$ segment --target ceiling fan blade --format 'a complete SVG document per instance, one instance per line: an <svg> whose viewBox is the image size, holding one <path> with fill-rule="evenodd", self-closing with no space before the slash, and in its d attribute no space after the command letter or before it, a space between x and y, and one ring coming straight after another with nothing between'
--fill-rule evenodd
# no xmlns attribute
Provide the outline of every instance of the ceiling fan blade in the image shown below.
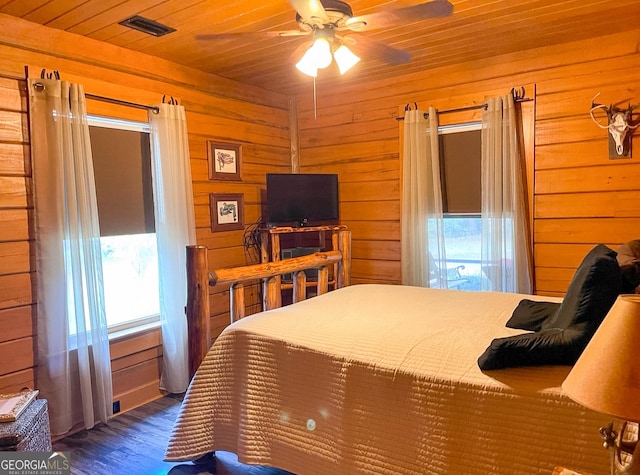
<svg viewBox="0 0 640 475"><path fill-rule="evenodd" d="M404 22L417 21L431 18L449 16L453 11L453 6L448 0L433 0L432 1L411 6L384 10L375 13L353 17L347 20L344 28L350 29L356 31L371 30L385 28L392 26L400 26Z"/></svg>
<svg viewBox="0 0 640 475"><path fill-rule="evenodd" d="M196 39L201 40L228 40L240 38L257 40L278 37L284 37L305 36L311 33L299 30L286 30L284 31L269 31L247 32L243 32L211 34L206 34L196 35Z"/></svg>
<svg viewBox="0 0 640 475"><path fill-rule="evenodd" d="M394 48L386 44L361 35L349 35L347 45L353 52L362 58L368 58L375 57L389 64L403 64L409 62L411 58L411 54L407 51Z"/></svg>
<svg viewBox="0 0 640 475"><path fill-rule="evenodd" d="M306 23L312 24L323 25L329 22L329 18L320 0L289 0L289 2Z"/></svg>

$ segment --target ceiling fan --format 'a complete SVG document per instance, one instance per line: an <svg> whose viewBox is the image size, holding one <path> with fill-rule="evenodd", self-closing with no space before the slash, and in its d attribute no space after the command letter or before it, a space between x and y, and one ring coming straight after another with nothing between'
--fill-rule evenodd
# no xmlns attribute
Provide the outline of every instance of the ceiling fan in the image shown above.
<svg viewBox="0 0 640 475"><path fill-rule="evenodd" d="M354 16L351 7L341 0L288 0L296 12L296 19L299 29L283 31L266 31L242 33L206 34L195 37L201 40L229 39L249 35L257 39L279 37L312 36L312 45L308 48L308 41L295 51L296 55L300 58L300 48L307 49L295 66L301 71L310 76L316 77L319 69L327 68L334 59L342 75L360 60L360 55L379 59L389 64L400 64L408 62L411 56L408 51L398 49L357 33L387 28L406 22L448 16L453 12L453 5L447 0L433 0L415 5L388 9L366 15Z"/></svg>

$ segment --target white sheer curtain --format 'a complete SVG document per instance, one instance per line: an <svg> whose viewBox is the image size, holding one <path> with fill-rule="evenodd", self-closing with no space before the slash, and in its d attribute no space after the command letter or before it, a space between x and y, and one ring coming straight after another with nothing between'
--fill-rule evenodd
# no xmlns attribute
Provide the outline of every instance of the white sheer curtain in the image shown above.
<svg viewBox="0 0 640 475"><path fill-rule="evenodd" d="M446 268L446 258L444 244L444 228L443 221L438 138L438 116L436 108L430 107L426 119L424 110L406 110L404 118L403 168L402 181L402 223L401 246L402 280L403 285L447 288L446 276L437 270Z"/></svg>
<svg viewBox="0 0 640 475"><path fill-rule="evenodd" d="M527 293L531 293L530 251L527 214L524 157L521 145L522 139L516 106L511 95L488 98L487 107L482 116L481 201L482 228L481 265L487 280L483 279L482 290Z"/></svg>
<svg viewBox="0 0 640 475"><path fill-rule="evenodd" d="M91 151L83 86L59 80L39 79L29 81L31 133L35 211L37 306L37 357L36 380L42 396L48 399L52 434L64 434L78 424L91 429L97 422L106 421L112 416L112 390L110 358L102 281L102 268L99 227Z"/></svg>
<svg viewBox="0 0 640 475"><path fill-rule="evenodd" d="M183 106L169 104L158 104L159 113L149 112L149 122L151 127L152 155L153 165L152 170L155 204L155 218L158 249L160 292L160 306L163 347L163 367L161 379L161 388L171 393L184 392L189 384L187 326L185 314L186 296L186 246L195 244L195 224L189 151L185 111Z"/></svg>

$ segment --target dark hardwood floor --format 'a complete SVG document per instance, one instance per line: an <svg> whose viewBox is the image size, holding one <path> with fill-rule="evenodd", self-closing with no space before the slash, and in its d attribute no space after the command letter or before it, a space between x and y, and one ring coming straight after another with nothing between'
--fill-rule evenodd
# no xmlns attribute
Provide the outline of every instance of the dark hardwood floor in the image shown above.
<svg viewBox="0 0 640 475"><path fill-rule="evenodd" d="M237 462L235 455L227 452L216 452L216 460L202 465L195 465L191 463L169 463L162 460L173 425L178 413L182 397L168 396L118 416L107 424L101 424L88 431L82 431L55 442L53 446L53 451L69 451L71 455L71 473L79 475L208 475L212 474L225 475L292 475L288 472L268 467L260 467L244 465Z"/></svg>

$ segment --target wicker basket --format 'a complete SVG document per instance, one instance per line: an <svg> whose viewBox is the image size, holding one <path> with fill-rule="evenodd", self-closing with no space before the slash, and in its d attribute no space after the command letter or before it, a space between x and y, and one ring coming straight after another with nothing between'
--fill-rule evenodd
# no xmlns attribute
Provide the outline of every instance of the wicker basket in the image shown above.
<svg viewBox="0 0 640 475"><path fill-rule="evenodd" d="M32 401L15 422L0 422L0 451L31 451L48 452L52 451L51 439L47 405L45 398Z"/></svg>

